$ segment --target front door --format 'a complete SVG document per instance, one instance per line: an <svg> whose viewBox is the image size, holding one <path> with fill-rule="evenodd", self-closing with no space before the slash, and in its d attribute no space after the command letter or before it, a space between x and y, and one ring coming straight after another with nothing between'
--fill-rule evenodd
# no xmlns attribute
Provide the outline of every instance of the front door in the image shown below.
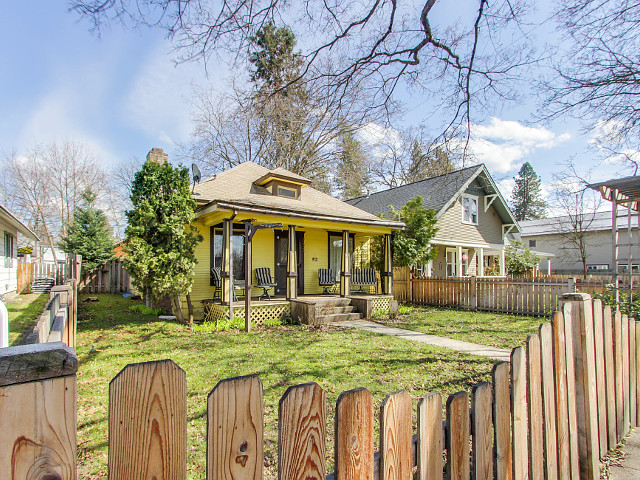
<svg viewBox="0 0 640 480"><path fill-rule="evenodd" d="M275 281L277 285L275 288L275 295L286 295L286 291L288 248L288 231L277 231L275 238ZM298 295L304 294L304 232L296 232L296 251L298 279L297 283Z"/></svg>

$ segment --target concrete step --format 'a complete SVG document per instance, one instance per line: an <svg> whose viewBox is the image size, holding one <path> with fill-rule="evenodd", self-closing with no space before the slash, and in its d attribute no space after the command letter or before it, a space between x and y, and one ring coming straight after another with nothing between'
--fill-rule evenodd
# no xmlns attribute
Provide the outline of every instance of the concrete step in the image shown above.
<svg viewBox="0 0 640 480"><path fill-rule="evenodd" d="M348 321L359 320L363 318L363 315L360 313L340 313L336 314L333 314L316 316L316 324L326 324L336 322Z"/></svg>
<svg viewBox="0 0 640 480"><path fill-rule="evenodd" d="M330 297L322 298L324 297L314 297L309 300L315 303L317 307L329 305L336 306L348 306L352 303L350 298Z"/></svg>
<svg viewBox="0 0 640 480"><path fill-rule="evenodd" d="M351 305L345 306L334 306L316 305L316 315L328 315L335 314L350 313L357 312L357 308Z"/></svg>

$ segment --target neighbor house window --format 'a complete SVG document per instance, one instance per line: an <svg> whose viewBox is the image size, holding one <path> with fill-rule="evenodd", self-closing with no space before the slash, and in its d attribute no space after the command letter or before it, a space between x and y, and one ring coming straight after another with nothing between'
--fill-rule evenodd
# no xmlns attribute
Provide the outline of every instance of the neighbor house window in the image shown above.
<svg viewBox="0 0 640 480"><path fill-rule="evenodd" d="M13 265L14 240L14 237L10 232L5 232L4 237L4 253L5 259L4 264L5 268L11 268Z"/></svg>
<svg viewBox="0 0 640 480"><path fill-rule="evenodd" d="M240 230L234 230L232 241L232 260L233 276L234 280L244 280L245 278L244 265L244 232ZM223 239L222 228L213 228L212 242L213 244L212 267L217 267L224 271L222 263Z"/></svg>
<svg viewBox="0 0 640 480"><path fill-rule="evenodd" d="M607 264L587 264L587 270L590 271L605 271L609 270L609 265Z"/></svg>
<svg viewBox="0 0 640 480"><path fill-rule="evenodd" d="M446 248L446 277L453 277L457 276L456 270L457 268L457 260L456 249Z"/></svg>
<svg viewBox="0 0 640 480"><path fill-rule="evenodd" d="M529 240L529 248L535 248L536 246L536 240Z"/></svg>
<svg viewBox="0 0 640 480"><path fill-rule="evenodd" d="M463 223L478 225L478 197L469 195L463 195L462 199Z"/></svg>
<svg viewBox="0 0 640 480"><path fill-rule="evenodd" d="M338 276L342 269L342 234L336 234L329 234L329 268L334 270ZM354 238L351 234L349 237L349 250L351 261L351 269L353 269L354 249Z"/></svg>

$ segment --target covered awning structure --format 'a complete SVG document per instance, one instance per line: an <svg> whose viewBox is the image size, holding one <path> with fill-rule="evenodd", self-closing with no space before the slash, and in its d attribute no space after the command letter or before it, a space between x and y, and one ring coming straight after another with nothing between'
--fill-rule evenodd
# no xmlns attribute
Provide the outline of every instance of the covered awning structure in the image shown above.
<svg viewBox="0 0 640 480"><path fill-rule="evenodd" d="M633 302L633 277L634 259L637 265L640 260L640 176L631 176L587 185L592 189L600 192L603 198L612 203L612 282L615 292L615 301L619 301L620 285L620 280L626 280L624 286L627 290L629 303ZM626 242L620 242L620 233L627 231ZM621 251L626 251L626 261L621 263Z"/></svg>

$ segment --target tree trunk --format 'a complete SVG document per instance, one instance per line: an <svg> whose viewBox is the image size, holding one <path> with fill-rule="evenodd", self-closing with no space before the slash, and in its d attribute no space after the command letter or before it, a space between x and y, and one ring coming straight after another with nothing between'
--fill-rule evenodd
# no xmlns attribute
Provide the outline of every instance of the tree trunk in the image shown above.
<svg viewBox="0 0 640 480"><path fill-rule="evenodd" d="M191 300L190 293L187 293L186 297L188 309L188 323L190 327L193 326L193 306Z"/></svg>
<svg viewBox="0 0 640 480"><path fill-rule="evenodd" d="M186 321L183 314L179 298L177 295L171 295L170 298L172 310L173 315L177 317L175 318L181 323L186 324Z"/></svg>

